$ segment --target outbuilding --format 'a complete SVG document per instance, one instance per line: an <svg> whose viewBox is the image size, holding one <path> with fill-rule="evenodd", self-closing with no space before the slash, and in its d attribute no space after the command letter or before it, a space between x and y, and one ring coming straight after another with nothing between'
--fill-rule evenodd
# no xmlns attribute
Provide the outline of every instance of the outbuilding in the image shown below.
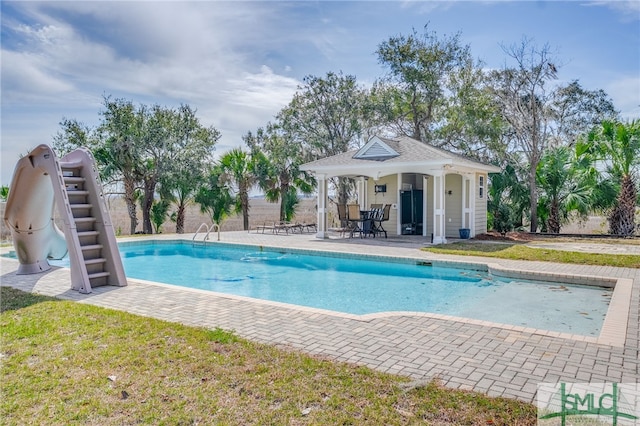
<svg viewBox="0 0 640 426"><path fill-rule="evenodd" d="M373 204L391 204L389 219L385 227L390 235L422 235L430 238L434 244L445 243L447 238L472 237L487 231L487 189L489 173L498 173L500 169L433 146L408 137L389 138L374 136L362 148L303 164L300 168L313 174L318 182L318 197L317 238L328 238L328 180L340 176L355 178L357 184L358 204L364 209Z"/></svg>

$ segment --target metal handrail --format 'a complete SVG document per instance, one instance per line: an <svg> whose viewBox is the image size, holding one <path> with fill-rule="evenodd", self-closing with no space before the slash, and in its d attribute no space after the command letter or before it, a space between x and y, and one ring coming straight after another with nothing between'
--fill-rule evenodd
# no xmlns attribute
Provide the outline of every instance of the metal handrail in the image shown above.
<svg viewBox="0 0 640 426"><path fill-rule="evenodd" d="M218 224L217 223L213 223L209 228L205 237L205 240L207 240L209 236L209 234L212 230L216 229L218 234L217 241L220 241L220 228Z"/></svg>
<svg viewBox="0 0 640 426"><path fill-rule="evenodd" d="M209 232L209 226L205 223L201 223L201 225L199 226L192 239L193 244L197 243L196 242L195 240L198 234L202 230L203 226L206 231L207 229L207 232L204 239L203 238L203 243L207 240Z"/></svg>
<svg viewBox="0 0 640 426"><path fill-rule="evenodd" d="M209 227L206 223L202 223L198 228L194 235L192 239L193 244L195 244L197 235L200 233L203 227L206 231L206 233L202 241L203 243L209 239L209 234L210 234L212 230L216 230L218 234L218 236L217 240L220 241L220 228L218 224L214 223L210 226Z"/></svg>

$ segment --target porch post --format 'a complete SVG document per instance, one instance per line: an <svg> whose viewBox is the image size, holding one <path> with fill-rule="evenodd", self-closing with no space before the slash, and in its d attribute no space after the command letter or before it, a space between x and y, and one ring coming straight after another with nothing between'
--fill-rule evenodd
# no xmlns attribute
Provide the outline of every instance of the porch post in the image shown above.
<svg viewBox="0 0 640 426"><path fill-rule="evenodd" d="M402 208L400 196L400 191L402 188L402 182L403 178L402 173L397 173L397 187L398 189L395 197L397 201L396 206L396 231L397 235L402 235L402 225L401 221L402 217Z"/></svg>
<svg viewBox="0 0 640 426"><path fill-rule="evenodd" d="M359 204L361 210L367 210L366 205L367 180L363 177L360 177L357 181L358 204Z"/></svg>
<svg viewBox="0 0 640 426"><path fill-rule="evenodd" d="M316 177L318 185L317 208L317 229L316 238L320 238L323 239L328 238L327 213L328 189L328 181L325 174L317 174Z"/></svg>
<svg viewBox="0 0 640 426"><path fill-rule="evenodd" d="M476 199L476 195L475 174L469 175L469 214L470 222L469 226L470 230L470 237L475 237L476 233L476 205L475 201Z"/></svg>
<svg viewBox="0 0 640 426"><path fill-rule="evenodd" d="M422 225L423 233L422 235L426 237L427 235L427 228L428 216L427 212L428 204L427 195L428 181L428 177L427 175L423 175L423 184L424 192L422 209L423 211L423 223Z"/></svg>
<svg viewBox="0 0 640 426"><path fill-rule="evenodd" d="M433 208L434 213L433 216L433 243L435 244L446 243L445 228L445 202L444 198L445 188L445 178L444 173L441 171L433 175L433 195L434 193Z"/></svg>
<svg viewBox="0 0 640 426"><path fill-rule="evenodd" d="M470 178L465 175L462 178L462 219L461 228L471 228L472 219L471 215L470 196L471 198L470 185Z"/></svg>

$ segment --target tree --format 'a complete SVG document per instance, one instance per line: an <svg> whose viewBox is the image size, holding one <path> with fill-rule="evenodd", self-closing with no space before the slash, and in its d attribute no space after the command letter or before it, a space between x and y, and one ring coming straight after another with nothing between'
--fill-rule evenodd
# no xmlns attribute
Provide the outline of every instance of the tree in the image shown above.
<svg viewBox="0 0 640 426"><path fill-rule="evenodd" d="M538 204L537 171L541 159L548 147L574 144L577 136L602 119L616 114L611 102L603 91L586 91L575 81L565 86L555 86L549 83L556 78L559 66L554 58L548 45L537 48L530 39L524 38L520 44L515 44L502 49L515 62L515 66L491 72L493 97L504 120L508 125L507 134L510 138L510 150L522 152L528 164L528 174L530 217L530 230L535 233L538 228L537 208Z"/></svg>
<svg viewBox="0 0 640 426"><path fill-rule="evenodd" d="M251 155L245 152L241 148L236 148L223 155L220 160L220 166L235 187L236 199L236 212L241 212L243 216L243 230L249 230L249 192L256 182L257 178L255 167L255 163Z"/></svg>
<svg viewBox="0 0 640 426"><path fill-rule="evenodd" d="M167 219L168 215L168 211L171 203L167 200L162 199L153 203L151 210L151 218L154 228L156 234L161 232L161 227Z"/></svg>
<svg viewBox="0 0 640 426"><path fill-rule="evenodd" d="M636 179L637 167L640 163L640 120L634 120L626 123L611 121L605 121L588 135L588 140L596 142L601 161L606 165L607 181L617 183L617 196L608 217L609 223L609 233L614 235L629 236L635 234L635 212L637 204L637 184Z"/></svg>
<svg viewBox="0 0 640 426"><path fill-rule="evenodd" d="M63 118L59 124L62 128L62 130L57 132L53 139L52 148L58 157L63 157L77 148L84 147L91 149L96 146L95 134L95 130L84 124L74 119Z"/></svg>
<svg viewBox="0 0 640 426"><path fill-rule="evenodd" d="M259 185L265 192L265 198L270 202L280 202L280 220L287 220L291 218L294 212L298 191L307 194L311 193L315 185L313 178L299 168L304 161L300 146L293 141L288 134L276 125L269 123L266 129L259 128L255 135L249 132L243 137L246 144L250 147L252 156L256 156L256 173Z"/></svg>
<svg viewBox="0 0 640 426"><path fill-rule="evenodd" d="M551 135L550 146L573 145L578 137L598 125L605 120L615 120L618 114L609 96L602 90L589 91L584 89L576 79L568 84L559 86L551 92L551 101L550 106L554 124L551 128Z"/></svg>
<svg viewBox="0 0 640 426"><path fill-rule="evenodd" d="M362 124L366 114L365 108L366 90L357 86L355 76L329 72L324 78L313 76L306 76L303 81L304 85L299 88L289 105L282 109L277 115L278 125L287 136L287 140L303 149L303 156L306 162L346 152L357 144L362 132ZM352 186L346 178L340 178L336 185L339 199L346 203Z"/></svg>
<svg viewBox="0 0 640 426"><path fill-rule="evenodd" d="M228 179L222 167L218 164L213 167L195 196L195 201L200 205L201 213L207 213L214 224L218 225L219 230L223 221L230 214L231 210L235 204L234 198L228 185Z"/></svg>
<svg viewBox="0 0 640 426"><path fill-rule="evenodd" d="M138 223L135 191L142 190L143 233L153 233L151 211L155 201L157 185L164 186L164 198L175 200L178 205L177 232L183 232L185 206L195 192L196 184L205 164L211 161L214 147L221 134L214 128L202 126L197 118L193 109L187 105L182 105L177 109L163 107L156 105L149 107L145 105L135 106L131 101L105 96L101 122L95 132L77 121L65 119L60 123L63 129L54 137L54 145L61 154L79 146L87 146L91 149L98 164L103 181L121 185L131 224L130 233L134 234Z"/></svg>
<svg viewBox="0 0 640 426"><path fill-rule="evenodd" d="M376 51L379 63L389 70L389 74L384 80L377 83L375 91L385 114L390 123L394 124L396 131L421 141L432 143L436 142L433 133L435 125L440 121L443 115L444 101L451 75L468 65L471 60L470 47L460 43L460 34L440 38L425 25L423 35L414 30L409 36L399 35L381 43Z"/></svg>
<svg viewBox="0 0 640 426"><path fill-rule="evenodd" d="M207 167L210 166L209 160L199 156L185 156L171 163L169 171L162 176L160 180L159 191L160 197L174 203L177 209L172 215L172 219L176 224L176 234L183 234L185 231L185 215L187 206L193 202L202 180L206 173Z"/></svg>
<svg viewBox="0 0 640 426"><path fill-rule="evenodd" d="M498 110L497 105L492 99L486 75L482 70L479 63L475 64L470 56L457 70L449 75L448 82L448 95L443 100L443 116L433 132L435 139L432 143L438 146L484 162L504 163L509 156L507 146L504 142L504 134L507 127Z"/></svg>
<svg viewBox="0 0 640 426"><path fill-rule="evenodd" d="M213 162L213 153L221 132L213 127L203 127L196 116L196 111L187 105L181 105L178 109L164 110L166 119L162 133L164 142L160 138L155 142L158 146L150 145L152 156L157 166L156 182L160 187L160 194L164 198L172 201L177 206L176 219L176 233L180 234L184 233L185 212L187 206L193 199L197 191L202 178Z"/></svg>
<svg viewBox="0 0 640 426"><path fill-rule="evenodd" d="M549 106L550 98L546 85L548 81L556 78L557 70L554 60L551 56L550 48L546 45L539 49L528 39L523 39L521 44L503 48L506 54L515 61L515 67L493 72L494 92L496 101L502 111L503 117L508 124L517 149L522 151L528 162L528 177L530 205L530 232L536 232L538 227L537 212L538 197L536 181L536 173L538 165L549 141L550 127L547 111Z"/></svg>
<svg viewBox="0 0 640 426"><path fill-rule="evenodd" d="M99 166L102 178L112 182L118 181L122 183L124 191L123 196L130 220L130 234L134 234L138 223L136 207L136 191L141 180L142 172L141 168L142 162L142 156L140 150L141 140L144 130L145 113L143 109L137 109L132 102L122 99L112 99L108 97L103 99L105 110L101 112L102 116L102 124L97 128L98 141L92 152Z"/></svg>
<svg viewBox="0 0 640 426"><path fill-rule="evenodd" d="M527 188L525 184L520 180L518 170L511 164L507 164L499 174L490 174L491 181L489 187L487 208L491 226L497 231L503 234L522 224L523 210L528 203Z"/></svg>
<svg viewBox="0 0 640 426"><path fill-rule="evenodd" d="M537 181L542 192L540 199L540 206L546 219L545 226L548 232L556 234L560 232L562 225L567 222L570 213L574 211L585 217L590 209L594 184L589 171L593 166L592 148L587 144L579 143L573 148L562 146L555 147L546 151L538 165L537 176Z"/></svg>

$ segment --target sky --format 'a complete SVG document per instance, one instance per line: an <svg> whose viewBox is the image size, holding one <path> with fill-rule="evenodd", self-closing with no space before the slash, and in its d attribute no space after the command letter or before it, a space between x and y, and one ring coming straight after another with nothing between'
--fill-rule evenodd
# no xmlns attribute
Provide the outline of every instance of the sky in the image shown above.
<svg viewBox="0 0 640 426"><path fill-rule="evenodd" d="M391 37L422 31L425 25L440 37L460 33L461 42L470 46L472 55L490 69L513 65L503 48L522 42L524 36L540 47L548 45L557 59L558 83L576 80L587 90L605 90L625 119L640 118L640 1L365 1L206 1L184 2L154 1L45 1L1 1L1 145L0 184L9 185L17 160L39 144L51 144L63 118L75 119L93 128L99 124L104 96L127 99L137 104L177 107L185 103L196 109L201 124L217 128L223 134L215 149L220 154L243 144L241 136L267 124L289 102L305 76L323 76L332 71L356 76L358 84L367 87L386 73L375 54L377 46Z"/></svg>

